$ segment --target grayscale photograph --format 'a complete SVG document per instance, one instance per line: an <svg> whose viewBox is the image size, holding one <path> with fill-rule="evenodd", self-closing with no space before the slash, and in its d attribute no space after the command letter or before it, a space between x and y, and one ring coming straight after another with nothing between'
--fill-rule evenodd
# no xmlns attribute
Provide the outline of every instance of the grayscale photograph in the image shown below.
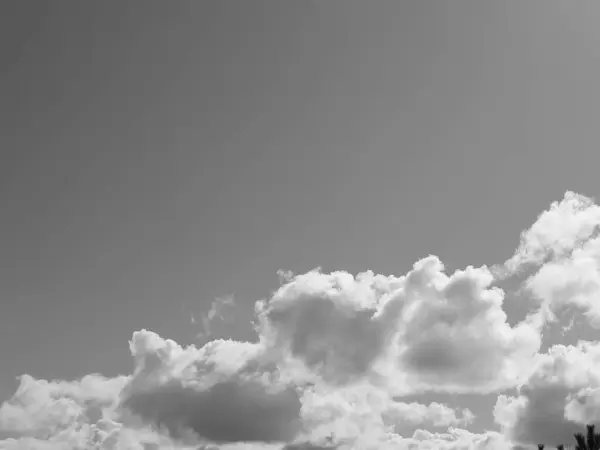
<svg viewBox="0 0 600 450"><path fill-rule="evenodd" d="M583 0L1 0L0 13L0 450L600 450L600 1Z"/></svg>

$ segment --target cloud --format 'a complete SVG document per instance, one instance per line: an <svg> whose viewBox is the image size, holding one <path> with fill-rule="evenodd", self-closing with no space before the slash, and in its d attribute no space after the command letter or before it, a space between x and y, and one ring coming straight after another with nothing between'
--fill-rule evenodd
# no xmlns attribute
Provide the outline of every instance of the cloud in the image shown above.
<svg viewBox="0 0 600 450"><path fill-rule="evenodd" d="M576 346L556 345L549 349L548 353L537 355L527 381L519 387L518 396L499 396L494 411L495 420L503 429L509 438L516 442L524 444L547 443L551 445L571 442L574 433L584 431L584 425L600 420L600 390L600 343L581 342Z"/></svg>
<svg viewBox="0 0 600 450"><path fill-rule="evenodd" d="M520 244L514 254L505 264L508 271L513 272L521 270L529 265L540 265L549 258L560 258L568 255L576 247L598 233L600 222L600 207L594 203L593 199L567 190L561 202L553 202L549 209L540 214L534 224L521 234Z"/></svg>
<svg viewBox="0 0 600 450"><path fill-rule="evenodd" d="M594 238L582 244L567 257L550 261L540 267L538 272L529 278L526 285L533 295L542 302L542 309L546 318L551 321L555 321L557 313L573 306L583 311L588 323L595 328L600 328L600 305L597 301L600 291L600 238Z"/></svg>
<svg viewBox="0 0 600 450"><path fill-rule="evenodd" d="M130 346L137 365L134 374L122 393L123 405L148 422L168 430L172 437L182 439L186 433L193 432L201 440L217 442L232 442L257 441L261 442L288 441L293 439L299 426L300 403L296 391L291 387L277 383L275 374L259 364L251 368L248 363L257 361L256 357L260 354L260 347L254 344L220 340L212 342L199 349L194 346L183 348L173 341L164 340L154 333L143 330L134 334Z"/></svg>
<svg viewBox="0 0 600 450"><path fill-rule="evenodd" d="M399 431L404 423L411 425L431 425L435 427L464 426L468 426L474 419L473 413L468 409L462 409L458 415L456 410L446 405L435 402L426 405L414 402L408 403L398 402L391 405L385 415L385 420L394 427L394 431L404 436L407 433Z"/></svg>
<svg viewBox="0 0 600 450"><path fill-rule="evenodd" d="M410 438L401 440L399 444L396 448L415 450L461 450L465 449L474 450L505 450L512 447L511 443L504 438L500 433L489 431L479 434L456 428L450 428L446 433L435 433L425 430L419 430ZM388 447L390 450L395 447Z"/></svg>
<svg viewBox="0 0 600 450"><path fill-rule="evenodd" d="M443 427L469 424L473 416L469 410L455 410L446 405L434 403L423 405L415 402L405 403L393 398L385 388L372 385L367 380L343 387L333 387L327 383L301 384L283 376L261 344L221 340L213 341L198 349L194 345L183 347L150 331L143 330L133 333L129 346L136 366L131 375L113 378L91 375L80 380L49 382L24 375L17 393L0 408L4 437L0 442L0 449L126 449L200 448L225 450L292 449L375 448L389 444L391 434L401 440L400 431L423 426Z"/></svg>
<svg viewBox="0 0 600 450"><path fill-rule="evenodd" d="M522 233L520 245L514 254L504 265L505 275L521 271L526 268L529 274L523 287L531 296L536 307L531 316L541 324L558 321L557 315L574 307L583 312L588 324L596 328L600 328L600 307L595 300L600 293L600 207L590 198L567 191L562 201L552 203L549 209L542 213L531 227Z"/></svg>
<svg viewBox="0 0 600 450"><path fill-rule="evenodd" d="M101 418L105 411L114 406L126 379L122 377L109 379L99 375L88 375L78 381L73 382L37 380L27 375L23 375L20 380L20 384L14 395L0 407L0 430L28 435L35 438L49 435L58 430L66 427L76 420L91 421L95 422Z"/></svg>
<svg viewBox="0 0 600 450"><path fill-rule="evenodd" d="M527 270L528 275L522 287L534 300L530 319L543 326L549 323L562 322L563 335L581 318L594 328L600 327L600 310L597 300L600 290L600 209L592 199L568 191L561 201L552 203L549 209L541 214L533 225L522 233L520 245L514 254L505 264L505 275ZM550 444L572 442L574 432L584 431L583 425L597 421L600 417L598 412L600 372L600 348L597 342L580 341L576 346L555 345L547 353L535 355L533 371L521 385L517 396L499 396L494 412L496 419L510 439L516 442L532 444L542 442ZM571 315L568 324L562 321Z"/></svg>
<svg viewBox="0 0 600 450"><path fill-rule="evenodd" d="M407 273L385 275L367 271L356 274L340 271L325 273L318 269L299 275L280 271L280 288L255 306L256 343L214 338L200 347L180 344L148 330L134 331L129 346L135 369L130 374L109 378L95 373L77 380L41 380L24 374L14 395L0 406L0 450L44 449L151 450L175 449L234 450L414 449L497 450L525 444L571 442L572 434L588 422L600 419L600 344L593 342L551 347L546 353L540 353L545 325L566 310L579 312L591 325L600 325L600 308L596 305L600 286L600 208L588 197L568 192L522 233L518 248L500 270L479 265L449 272L434 254L418 260ZM499 431L471 432L475 416L471 410L439 402L413 400L423 393L470 394L499 394L493 413ZM530 315L522 322L509 321L503 306L507 293L497 286L506 276L527 274L522 290L534 299ZM226 319L226 309L233 305L233 297L218 298L202 320L204 336L211 336L213 320Z"/></svg>
<svg viewBox="0 0 600 450"><path fill-rule="evenodd" d="M277 291L268 302L261 302L256 306L259 319L259 334L265 343L273 352L284 352L301 361L310 369L317 371L325 380L336 383L348 382L364 376L381 356L394 330L393 324L378 315L378 307L386 294L403 281L390 277L377 276L368 271L355 276L345 272L326 274L316 271L294 277Z"/></svg>
<svg viewBox="0 0 600 450"><path fill-rule="evenodd" d="M402 317L398 342L400 367L406 373L409 384L420 390L437 390L449 392L491 392L512 386L519 382L523 366L539 349L541 344L539 330L527 322L522 322L513 327L508 324L506 315L502 308L504 296L503 291L491 285L494 280L492 273L485 267L460 270L449 276L444 274L442 263L434 256L417 262L408 277L404 292L405 302L409 305Z"/></svg>
<svg viewBox="0 0 600 450"><path fill-rule="evenodd" d="M201 321L202 331L196 336L206 338L211 336L213 334L212 325L216 320L224 321L227 317L226 313L227 309L233 307L235 303L234 296L225 296L216 298L211 305L211 307L208 312L201 317ZM192 324L196 324L196 318L192 314L191 318Z"/></svg>
<svg viewBox="0 0 600 450"><path fill-rule="evenodd" d="M467 426L475 418L469 409L460 410L434 402L427 405L414 402L408 403L392 398L386 390L365 382L341 388L331 389L324 386L314 386L304 392L302 399L302 417L307 432L301 437L307 441L325 448L332 442L337 444L339 449L366 448L364 449L409 448L414 444L410 437L422 427L432 427L447 430L455 426Z"/></svg>
<svg viewBox="0 0 600 450"><path fill-rule="evenodd" d="M108 378L92 374L75 381L55 381L39 380L27 375L21 377L19 386L15 394L0 407L0 437L5 437L0 442L0 450L48 450L84 448L89 449L110 449L147 450L151 444L165 443L165 439L146 427L127 428L120 422L121 418L118 411L119 394L127 382L127 377Z"/></svg>
<svg viewBox="0 0 600 450"><path fill-rule="evenodd" d="M259 384L228 381L216 384L208 389L200 390L174 382L168 383L151 390L131 394L123 404L143 418L167 429L174 438L182 438L182 433L191 430L201 438L218 443L227 442L283 442L293 440L299 429L299 419L300 404L297 394L290 389L272 393Z"/></svg>
<svg viewBox="0 0 600 450"><path fill-rule="evenodd" d="M502 307L504 293L496 287L490 287L495 278L486 267L466 269L447 276L438 257L430 256L415 263L413 270L401 277L375 275L369 271L356 276L343 272L327 274L315 271L295 277L277 291L269 301L259 304L257 313L260 319L259 332L266 346L302 362L308 369L317 372L325 381L335 384L351 383L366 377L382 382L386 377L390 384L402 380L404 387L397 393L407 393L411 390L439 390L457 392L490 392L514 385L519 381L520 367L540 349L540 330L525 321L511 328Z"/></svg>

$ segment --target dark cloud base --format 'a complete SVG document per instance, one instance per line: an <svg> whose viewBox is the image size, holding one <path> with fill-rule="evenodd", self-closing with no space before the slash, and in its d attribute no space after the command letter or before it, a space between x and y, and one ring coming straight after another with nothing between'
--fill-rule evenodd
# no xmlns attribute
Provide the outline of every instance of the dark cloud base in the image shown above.
<svg viewBox="0 0 600 450"><path fill-rule="evenodd" d="M191 430L201 437L217 443L238 442L290 442L300 430L299 414L301 405L297 394L292 389L286 389L276 393L269 393L257 383L240 384L232 381L215 384L210 390L202 391L173 382L150 390L131 393L123 404L134 413L157 426L166 428L174 438L180 438L186 430Z"/></svg>

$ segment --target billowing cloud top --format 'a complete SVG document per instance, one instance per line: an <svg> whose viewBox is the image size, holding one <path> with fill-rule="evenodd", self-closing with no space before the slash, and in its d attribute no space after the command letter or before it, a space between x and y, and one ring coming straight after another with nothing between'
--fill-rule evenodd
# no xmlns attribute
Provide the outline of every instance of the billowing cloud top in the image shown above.
<svg viewBox="0 0 600 450"><path fill-rule="evenodd" d="M437 256L428 256L416 262L408 273L395 275L313 271L298 275L287 274L283 284L271 297L256 303L255 320L258 338L253 342L214 339L200 347L182 345L146 330L134 331L129 346L135 367L132 373L111 379L95 373L74 381L45 381L24 374L14 395L0 406L0 449L249 449L496 449L523 448L534 443L569 443L585 423L600 420L600 346L595 342L551 346L542 354L542 335L548 324L559 321L566 306L576 310L590 327L600 327L600 309L594 300L600 295L600 208L588 197L568 192L523 232L517 249L505 263L493 268L471 266L449 273ZM413 397L439 394L497 395L493 414L499 431L471 432L468 427L477 419L471 410L437 402L417 402ZM528 275L518 291L533 300L529 314L520 321L508 321L503 302L511 295L498 285L516 273ZM207 313L204 334L209 335L208 321L220 314L222 303L234 308L232 301L222 301Z"/></svg>

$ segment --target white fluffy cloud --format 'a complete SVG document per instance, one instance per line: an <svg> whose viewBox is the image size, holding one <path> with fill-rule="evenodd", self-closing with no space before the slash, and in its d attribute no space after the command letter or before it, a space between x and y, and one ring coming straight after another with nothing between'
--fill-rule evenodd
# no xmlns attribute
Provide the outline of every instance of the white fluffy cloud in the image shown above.
<svg viewBox="0 0 600 450"><path fill-rule="evenodd" d="M552 204L521 237L520 245L501 270L470 266L449 273L436 255L422 258L405 274L381 275L368 271L355 275L341 271L326 273L316 270L301 275L285 274L282 286L269 298L255 304L257 342L215 339L200 347L184 346L146 330L134 332L129 347L135 365L132 373L114 379L92 374L75 381L45 381L24 375L15 394L0 406L0 450L42 449L155 450L170 449L241 450L398 449L495 450L536 443L568 443L583 424L600 419L600 348L596 342L554 347L540 355L544 325L564 307L575 306L592 325L600 324L600 309L596 304L600 287L600 208L590 199L568 191L563 200ZM493 412L499 430L476 433L468 430L476 418L471 410L437 402L403 401L404 397L425 394L500 394ZM522 287L536 300L532 314L520 323L509 322L503 306L506 294L496 282L527 269L528 279ZM207 319L218 317L222 300L206 314ZM507 395L504 390L518 388L517 395Z"/></svg>
<svg viewBox="0 0 600 450"><path fill-rule="evenodd" d="M534 314L541 323L557 321L557 315L573 307L583 312L588 324L596 328L600 328L600 306L596 300L600 292L600 238L598 234L600 230L600 208L592 199L567 191L562 201L552 203L551 207L540 215L532 226L522 233L520 245L512 258L506 261L504 274L512 274L526 268L530 274L524 286L531 295L537 308Z"/></svg>
<svg viewBox="0 0 600 450"><path fill-rule="evenodd" d="M277 374L268 367L250 367L249 363L254 361L260 350L257 345L230 341L214 341L200 349L191 346L185 349L172 341L162 339L156 334L146 331L134 333L131 343L132 352L137 361L137 366L131 381L123 390L123 405L150 423L168 430L172 437L186 441L191 431L201 439L217 442L278 442L292 440L297 433L300 425L300 402L295 387L278 383Z"/></svg>
<svg viewBox="0 0 600 450"><path fill-rule="evenodd" d="M575 307L583 311L585 317L590 325L596 328L600 328L600 304L597 300L600 294L600 238L594 238L581 244L567 257L550 261L543 265L527 282L527 286L536 298L542 301L542 310L548 320L556 321L556 314L570 306Z"/></svg>
<svg viewBox="0 0 600 450"><path fill-rule="evenodd" d="M343 384L365 377L392 384L399 395L416 391L439 390L457 392L489 392L515 385L519 379L521 366L538 351L540 344L539 330L525 322L511 328L502 307L504 293L491 285L494 279L487 267L471 268L447 276L441 261L433 255L417 262L409 273L400 277L385 277L366 272L356 276L343 272L325 274L315 271L294 278L275 293L271 300L259 306L260 330L266 346L300 361L330 383Z"/></svg>
<svg viewBox="0 0 600 450"><path fill-rule="evenodd" d="M448 276L443 273L443 266L437 258L431 257L417 263L408 277L404 295L407 306L401 320L401 329L398 341L400 367L408 376L409 383L423 390L438 390L452 392L490 392L515 385L519 381L523 366L540 349L540 331L526 321L512 327L507 322L507 317L502 308L504 292L492 286L493 276L486 267L476 268L471 267Z"/></svg>
<svg viewBox="0 0 600 450"><path fill-rule="evenodd" d="M521 240L519 246L512 257L506 262L506 266L509 271L517 271L528 265L539 265L551 257L560 258L569 255L574 248L598 233L600 221L600 207L591 199L582 195L567 191L562 201L552 203L549 209L539 215L535 223L528 229L521 234Z"/></svg>
<svg viewBox="0 0 600 450"><path fill-rule="evenodd" d="M16 433L38 437L52 434L56 430L67 426L71 423L81 419L85 421L94 415L98 416L94 421L99 420L106 409L114 405L124 384L125 378L107 379L99 375L89 375L77 382L49 382L45 380L37 380L28 375L22 375L18 389L12 398L0 406L0 429L8 429Z"/></svg>
<svg viewBox="0 0 600 450"><path fill-rule="evenodd" d="M436 402L426 405L395 400L384 387L377 387L365 380L337 388L326 383L294 384L293 378L283 378L261 344L214 340L201 348L183 346L145 330L134 333L130 345L136 368L131 375L110 379L93 375L78 381L47 382L24 375L19 389L0 411L0 429L6 436L0 443L0 449L160 449L164 448L283 449L355 448L358 443L366 449L401 443L409 449L412 436L406 442L400 432L409 428L428 426L446 429L450 426L468 425L474 418L468 409L458 410Z"/></svg>
<svg viewBox="0 0 600 450"><path fill-rule="evenodd" d="M571 442L574 433L581 431L583 425L596 422L600 416L600 343L581 342L576 346L568 346L558 345L551 348L548 353L537 355L528 378L519 388L517 396L500 395L494 410L495 418L511 440L525 444L547 443L552 445Z"/></svg>
<svg viewBox="0 0 600 450"><path fill-rule="evenodd" d="M0 441L0 449L6 450L107 449L145 450L166 444L169 440L141 424L133 429L123 423L128 421L118 412L119 396L128 380L127 377L106 378L99 375L89 375L77 381L55 381L37 380L27 375L21 377L19 387L13 396L0 407L0 435L4 435L6 439Z"/></svg>

